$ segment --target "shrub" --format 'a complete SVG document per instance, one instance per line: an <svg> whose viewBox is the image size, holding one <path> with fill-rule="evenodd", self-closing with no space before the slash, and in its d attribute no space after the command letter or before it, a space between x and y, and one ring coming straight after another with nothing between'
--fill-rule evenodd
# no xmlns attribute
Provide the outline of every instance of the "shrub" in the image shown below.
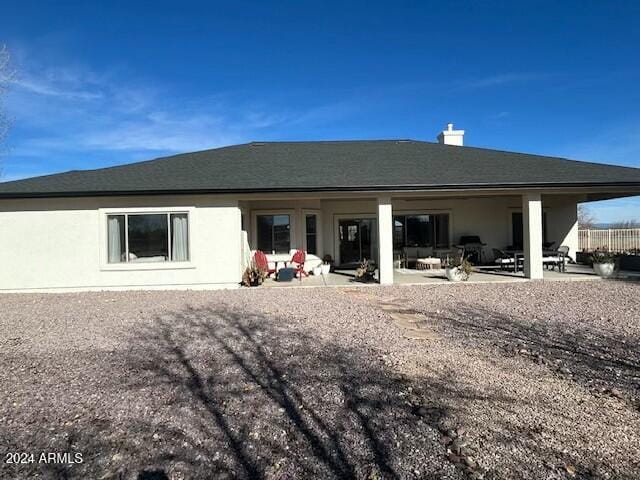
<svg viewBox="0 0 640 480"><path fill-rule="evenodd" d="M460 270L464 275L465 279L469 277L473 272L473 267L467 257L466 259L463 254L458 257L449 257L448 255L444 263L445 268L456 268Z"/></svg>
<svg viewBox="0 0 640 480"><path fill-rule="evenodd" d="M591 253L590 258L591 262L599 264L606 263L614 263L618 260L618 255L607 251L601 250L596 250Z"/></svg>
<svg viewBox="0 0 640 480"><path fill-rule="evenodd" d="M242 280L242 284L246 286L254 286L262 284L268 275L267 271L252 264L246 268L243 274Z"/></svg>
<svg viewBox="0 0 640 480"><path fill-rule="evenodd" d="M357 281L364 282L370 282L374 281L375 267L374 263L368 259L364 259L356 270L355 277Z"/></svg>

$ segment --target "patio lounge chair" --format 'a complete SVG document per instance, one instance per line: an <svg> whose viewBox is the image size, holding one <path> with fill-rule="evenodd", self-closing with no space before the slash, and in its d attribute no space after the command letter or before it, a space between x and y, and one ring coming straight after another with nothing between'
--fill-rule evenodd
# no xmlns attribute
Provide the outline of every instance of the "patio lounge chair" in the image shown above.
<svg viewBox="0 0 640 480"><path fill-rule="evenodd" d="M506 253L500 249L492 248L494 259L494 263L500 266L503 270L508 267L513 268L515 264L515 260L514 257L510 256Z"/></svg>
<svg viewBox="0 0 640 480"><path fill-rule="evenodd" d="M299 277L300 281L302 280L302 276L308 276L308 273L304 269L304 265L306 258L306 253L302 250L297 250L293 255L291 260L286 267L294 268L295 272Z"/></svg>
<svg viewBox="0 0 640 480"><path fill-rule="evenodd" d="M275 274L277 269L269 267L269 263L267 257L265 253L259 250L257 250L254 254L253 260L256 267L262 269L266 271L268 275Z"/></svg>
<svg viewBox="0 0 640 480"><path fill-rule="evenodd" d="M414 266L418 258L418 247L412 247L405 246L403 249L404 261L407 268L411 265Z"/></svg>
<svg viewBox="0 0 640 480"><path fill-rule="evenodd" d="M543 257L543 263L548 270L550 266L554 271L557 265L559 271L565 271L565 261L568 256L569 247L565 245L561 245L556 251L550 251L544 252Z"/></svg>

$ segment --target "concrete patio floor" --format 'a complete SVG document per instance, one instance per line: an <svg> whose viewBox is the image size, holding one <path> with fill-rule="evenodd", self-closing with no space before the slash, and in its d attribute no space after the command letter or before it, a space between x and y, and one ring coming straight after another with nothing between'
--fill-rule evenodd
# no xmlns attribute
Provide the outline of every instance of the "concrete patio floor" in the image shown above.
<svg viewBox="0 0 640 480"><path fill-rule="evenodd" d="M368 285L354 281L355 270L338 270L325 276L313 276L305 277L301 280L295 279L290 282L278 282L271 278L267 279L264 284L265 287L308 287ZM403 269L396 269L394 273L394 283L402 285L436 284L449 283L443 269L425 270ZM477 267L474 272L466 283L484 283L523 282L527 281L523 273L484 267ZM554 270L544 270L544 280L555 281L567 281L596 280L600 278L594 273L592 268L585 265L568 265L565 273ZM623 271L618 273L618 279L631 280L640 280L640 272L629 272Z"/></svg>

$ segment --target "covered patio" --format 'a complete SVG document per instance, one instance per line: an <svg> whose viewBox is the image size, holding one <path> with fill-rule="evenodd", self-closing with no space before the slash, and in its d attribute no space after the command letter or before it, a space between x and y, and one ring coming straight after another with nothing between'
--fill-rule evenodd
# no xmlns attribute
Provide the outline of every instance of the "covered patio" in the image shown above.
<svg viewBox="0 0 640 480"><path fill-rule="evenodd" d="M512 281L520 279L562 279L591 277L591 272L572 265L579 248L577 217L577 206L580 202L626 195L625 191L616 191L616 187L601 188L548 189L544 191L498 190L468 190L464 192L395 192L385 195L328 192L321 195L310 193L290 194L287 199L274 195L251 196L239 201L244 247L244 269L257 249L264 252L269 260L269 268L276 271L287 265L294 252L301 249L306 255L305 271L309 272L325 260L331 264L333 273L327 277L305 276L301 283L310 286L351 284L357 264L368 259L376 266L375 280L381 284L431 283L445 281L443 268L446 260L463 252L466 257L472 257L475 270L472 281ZM565 272L547 269L549 256L563 250L562 265L569 265ZM513 263L506 268L496 260L502 251L510 252ZM433 270L419 270L419 260L433 261ZM460 245L471 238L477 238L477 244Z"/></svg>

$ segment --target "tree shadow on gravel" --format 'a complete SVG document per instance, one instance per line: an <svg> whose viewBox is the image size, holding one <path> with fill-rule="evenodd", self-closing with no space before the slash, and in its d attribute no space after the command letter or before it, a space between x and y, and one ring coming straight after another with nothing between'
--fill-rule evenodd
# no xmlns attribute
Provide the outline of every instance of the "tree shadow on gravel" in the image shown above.
<svg viewBox="0 0 640 480"><path fill-rule="evenodd" d="M446 449L439 441L449 415L447 407L437 399L448 396L450 387L444 384L424 383L403 377L386 367L374 353L323 342L291 328L283 320L254 314L241 315L227 310L204 309L186 311L164 316L143 332L136 332L129 362L137 372L137 379L129 387L162 395L164 404L156 414L160 423L145 426L146 434L155 430L147 456L147 468L179 469L189 478L377 478L400 479L409 477L430 478L461 478L461 474L446 458Z"/></svg>
<svg viewBox="0 0 640 480"><path fill-rule="evenodd" d="M463 304L454 311L436 315L436 324L442 334L464 344L497 347L509 356L518 355L540 364L545 365L559 374L589 388L610 391L614 389L640 407L640 339L631 341L586 324L578 324L573 327L566 324L555 325L535 320L518 319L481 307ZM426 316L435 317L426 312Z"/></svg>

